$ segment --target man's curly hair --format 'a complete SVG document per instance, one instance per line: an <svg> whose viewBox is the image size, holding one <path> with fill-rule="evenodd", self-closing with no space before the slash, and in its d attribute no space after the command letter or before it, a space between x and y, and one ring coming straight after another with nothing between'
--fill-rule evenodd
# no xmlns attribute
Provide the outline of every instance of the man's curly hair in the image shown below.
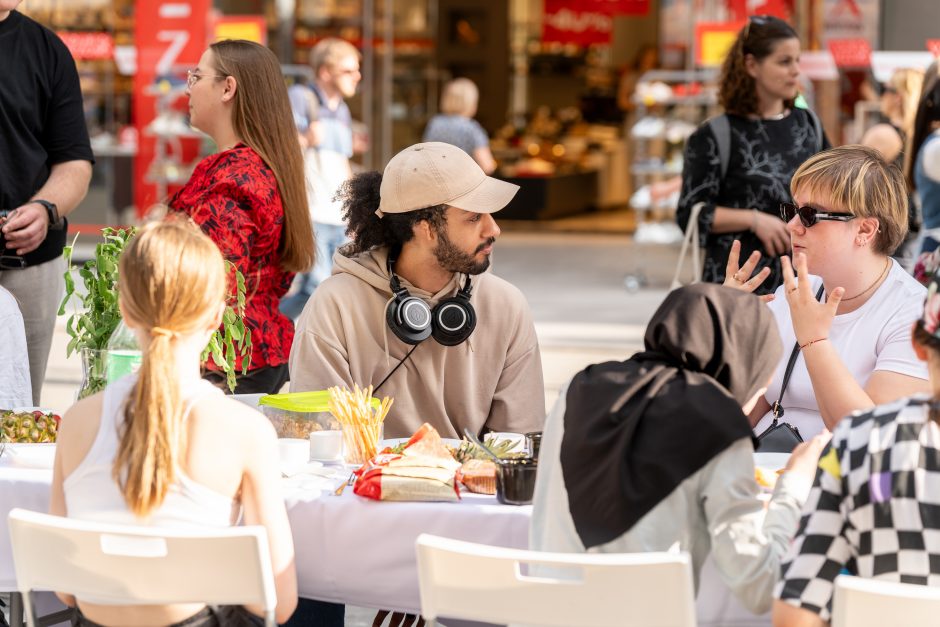
<svg viewBox="0 0 940 627"><path fill-rule="evenodd" d="M375 213L379 206L382 174L376 171L371 171L355 175L344 183L337 195L343 204L343 214L348 224L347 233L352 240L341 249L341 254L348 257L380 247L399 248L414 237L414 227L418 222L427 221L436 232L441 232L446 224L446 205L440 205L399 214L386 214L380 219Z"/></svg>
<svg viewBox="0 0 940 627"><path fill-rule="evenodd" d="M726 112L742 116L757 113L756 81L748 74L745 64L746 55L751 54L758 62L771 55L780 41L799 37L792 27L781 19L771 16L752 16L745 27L741 30L723 62L720 75L719 102ZM792 109L794 104L793 100L786 100L784 106Z"/></svg>

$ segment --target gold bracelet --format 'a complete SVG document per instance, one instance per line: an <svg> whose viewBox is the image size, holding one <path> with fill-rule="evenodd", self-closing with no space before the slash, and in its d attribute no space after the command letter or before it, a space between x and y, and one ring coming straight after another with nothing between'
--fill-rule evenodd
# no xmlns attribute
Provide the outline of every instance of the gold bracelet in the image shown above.
<svg viewBox="0 0 940 627"><path fill-rule="evenodd" d="M799 346L800 350L804 350L803 349L812 345L816 343L824 341L828 339L827 337L823 337L823 338L816 339L808 342Z"/></svg>

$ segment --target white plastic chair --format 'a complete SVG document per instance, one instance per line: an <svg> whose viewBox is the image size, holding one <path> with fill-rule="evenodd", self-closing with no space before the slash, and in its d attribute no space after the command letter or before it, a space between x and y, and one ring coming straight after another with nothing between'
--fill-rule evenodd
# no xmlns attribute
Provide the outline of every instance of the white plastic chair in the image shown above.
<svg viewBox="0 0 940 627"><path fill-rule="evenodd" d="M883 581L854 576L839 575L835 580L832 619L832 627L883 627L887 625L907 626L936 624L940 615L940 589L926 586Z"/></svg>
<svg viewBox="0 0 940 627"><path fill-rule="evenodd" d="M263 527L251 526L209 530L187 531L86 522L14 508L8 516L18 591L23 594L27 627L34 627L36 621L29 593L36 588L70 593L90 603L117 605L157 605L178 603L237 604L256 604L264 608L266 625L273 627L276 595L267 539Z"/></svg>
<svg viewBox="0 0 940 627"><path fill-rule="evenodd" d="M422 534L416 542L422 616L433 623L438 617L550 627L651 627L694 627L696 623L691 563L687 553L587 554L549 553L487 546Z"/></svg>

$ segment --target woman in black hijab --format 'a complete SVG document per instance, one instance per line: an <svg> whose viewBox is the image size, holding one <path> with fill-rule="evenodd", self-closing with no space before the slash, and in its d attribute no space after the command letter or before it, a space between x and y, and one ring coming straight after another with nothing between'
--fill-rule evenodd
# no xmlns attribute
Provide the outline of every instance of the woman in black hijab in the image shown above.
<svg viewBox="0 0 940 627"><path fill-rule="evenodd" d="M644 339L646 350L625 361L592 365L575 375L545 423L530 542L535 550L573 552L641 552L680 549L691 553L696 577L706 556L711 552L719 573L743 604L754 613L768 611L781 560L796 529L825 439L825 435L797 447L776 487L765 516L754 474L752 433L745 415L764 391L783 352L773 316L758 297L716 285L700 284L671 291L651 319Z"/></svg>

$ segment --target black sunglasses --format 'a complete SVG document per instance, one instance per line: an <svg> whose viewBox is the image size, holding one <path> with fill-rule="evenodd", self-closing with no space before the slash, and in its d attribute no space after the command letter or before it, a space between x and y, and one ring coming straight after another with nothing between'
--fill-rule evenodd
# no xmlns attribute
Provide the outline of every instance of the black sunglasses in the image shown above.
<svg viewBox="0 0 940 627"><path fill-rule="evenodd" d="M824 220L845 222L853 219L857 216L849 213L829 212L822 211L810 206L805 206L799 207L793 203L785 202L780 204L780 216L786 222L790 222L794 216L798 215L803 226L807 228L814 226L818 222Z"/></svg>

